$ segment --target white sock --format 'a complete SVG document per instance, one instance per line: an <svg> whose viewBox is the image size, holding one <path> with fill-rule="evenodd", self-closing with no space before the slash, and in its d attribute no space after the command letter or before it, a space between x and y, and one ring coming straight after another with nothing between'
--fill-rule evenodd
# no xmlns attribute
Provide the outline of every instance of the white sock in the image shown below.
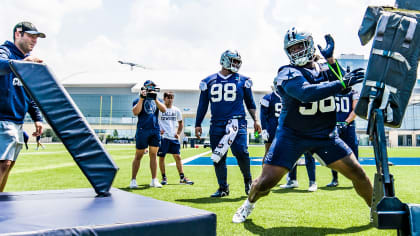
<svg viewBox="0 0 420 236"><path fill-rule="evenodd" d="M249 206L254 207L255 203L256 202L252 203L247 199L246 200L244 204L245 206Z"/></svg>

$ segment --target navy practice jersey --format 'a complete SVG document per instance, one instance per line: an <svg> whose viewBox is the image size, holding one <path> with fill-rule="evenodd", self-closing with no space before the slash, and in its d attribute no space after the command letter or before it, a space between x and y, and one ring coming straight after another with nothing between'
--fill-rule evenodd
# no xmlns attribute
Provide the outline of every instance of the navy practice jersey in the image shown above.
<svg viewBox="0 0 420 236"><path fill-rule="evenodd" d="M225 77L219 73L216 73L208 77L201 81L200 86L201 93L198 107L195 127L200 127L207 111L210 102L211 116L211 123L215 124L218 122L224 122L233 118L241 118L245 119L245 111L243 103L245 102L247 109L255 109L256 107L253 97L251 88L252 86L252 82L249 78L236 73L234 73Z"/></svg>
<svg viewBox="0 0 420 236"><path fill-rule="evenodd" d="M351 91L345 94L338 93L335 97L336 103L336 109L337 115L336 113L337 122L344 122L353 110L353 101L358 100L359 98L359 93L355 90L351 90Z"/></svg>
<svg viewBox="0 0 420 236"><path fill-rule="evenodd" d="M282 102L280 96L275 92L271 92L273 93L267 94L261 99L260 104L260 115L261 125L263 130L275 130L277 127L282 107Z"/></svg>
<svg viewBox="0 0 420 236"><path fill-rule="evenodd" d="M335 127L336 121L336 107L334 95L343 89L342 85L330 71L327 65L315 63L315 68L310 70L302 67L289 66L284 66L279 69L275 82L277 86L277 90L281 97L283 106L279 121L279 127L283 127L290 128L298 134L304 136L316 138L324 138L328 137Z"/></svg>
<svg viewBox="0 0 420 236"><path fill-rule="evenodd" d="M143 102L143 106L141 111L138 115L137 129L159 129L158 118L159 111L154 100L150 100L146 99ZM138 103L139 99L140 98L136 98L133 102L133 107ZM159 101L163 102L160 98Z"/></svg>

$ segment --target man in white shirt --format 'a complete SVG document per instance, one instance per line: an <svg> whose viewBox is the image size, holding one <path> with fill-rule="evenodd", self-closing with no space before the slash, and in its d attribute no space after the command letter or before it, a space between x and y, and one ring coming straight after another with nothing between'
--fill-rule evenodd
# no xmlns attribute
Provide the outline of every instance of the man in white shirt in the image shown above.
<svg viewBox="0 0 420 236"><path fill-rule="evenodd" d="M165 169L165 155L168 153L172 154L176 162L176 164L180 177L180 184L186 184L191 185L195 183L184 176L183 167L181 160L180 151L180 147L179 138L183 128L182 116L181 112L177 107L173 106L174 95L173 92L164 92L164 102L167 108L165 113L159 112L159 124L161 131L162 138L160 147L158 151L159 161L159 165L162 176L161 185L167 185L167 179Z"/></svg>

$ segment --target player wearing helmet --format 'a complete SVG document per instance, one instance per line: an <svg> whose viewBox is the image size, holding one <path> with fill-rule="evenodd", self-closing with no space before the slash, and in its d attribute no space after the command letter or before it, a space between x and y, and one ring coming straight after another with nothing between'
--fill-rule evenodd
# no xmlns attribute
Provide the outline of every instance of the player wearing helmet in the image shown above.
<svg viewBox="0 0 420 236"><path fill-rule="evenodd" d="M200 86L201 91L195 126L195 133L197 138L201 138L202 131L201 124L207 112L209 103L211 111L210 142L213 153L212 155L219 188L211 197L223 197L229 195L229 187L227 181L226 155L229 147L236 158L244 179L245 189L245 193L248 194L252 180L250 169L250 163L249 154L247 148L247 123L245 116L244 101L250 115L254 121L254 129L260 134L261 128L256 116L256 107L251 90L252 82L249 78L237 73L240 68L242 62L241 57L237 51L233 50L227 50L221 56L220 63L222 67L221 71L215 74L209 76L201 81Z"/></svg>
<svg viewBox="0 0 420 236"><path fill-rule="evenodd" d="M290 61L290 65L280 67L275 82L276 89L282 98L283 106L274 140L265 158L261 175L253 183L248 198L233 216L233 222L238 223L244 222L253 209L256 202L259 198L267 195L270 191L295 164L298 158L305 152L313 153L320 163L341 173L352 181L357 192L365 201L370 207L373 189L371 182L353 154L351 149L340 139L334 131L336 123L336 111L334 95L353 85L362 81L364 73L359 69L340 76L345 73L338 65L333 57L334 41L330 35L324 36L328 45L324 48L318 46L322 55L328 62L324 64L316 62L314 43L310 33L293 28L287 31L284 40L284 49Z"/></svg>

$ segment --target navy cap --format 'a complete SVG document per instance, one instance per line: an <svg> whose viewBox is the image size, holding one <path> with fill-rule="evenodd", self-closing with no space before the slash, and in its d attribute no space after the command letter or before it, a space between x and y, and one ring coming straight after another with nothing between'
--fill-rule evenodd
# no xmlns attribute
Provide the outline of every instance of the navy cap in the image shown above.
<svg viewBox="0 0 420 236"><path fill-rule="evenodd" d="M17 24L16 24L13 30L13 33L17 31L20 32L25 32L29 34L36 35L41 38L45 38L47 36L43 33L38 31L37 29L32 23L24 21L25 22L21 22Z"/></svg>
<svg viewBox="0 0 420 236"><path fill-rule="evenodd" d="M153 81L149 80L147 80L144 82L144 86L146 87L151 86L156 86L156 85Z"/></svg>

